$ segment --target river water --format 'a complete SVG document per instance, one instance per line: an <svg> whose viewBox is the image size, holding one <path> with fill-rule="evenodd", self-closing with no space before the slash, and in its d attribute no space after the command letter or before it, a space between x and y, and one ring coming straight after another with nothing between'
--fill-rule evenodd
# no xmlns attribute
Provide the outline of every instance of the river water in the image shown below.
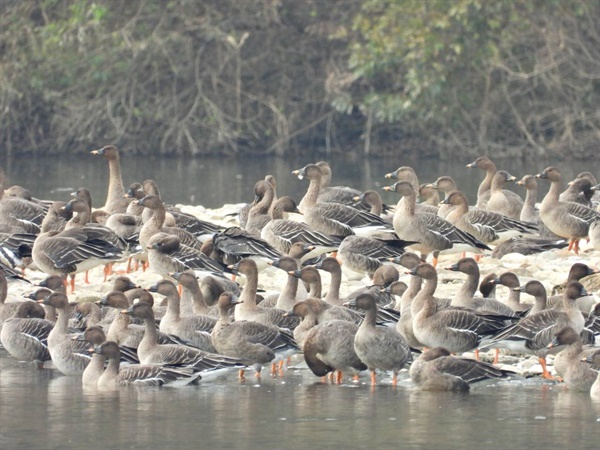
<svg viewBox="0 0 600 450"><path fill-rule="evenodd" d="M341 385L324 384L300 365L274 378L265 372L260 382L251 377L240 383L235 373L197 386L177 389L122 389L111 393L83 390L79 377L66 377L53 370L36 370L33 366L13 360L0 348L0 449L159 448L209 448L272 449L311 448L544 449L600 449L600 405L584 393L571 392L562 386L536 379L491 381L475 385L469 394L431 393L417 391L403 371L399 386L394 389L384 376L374 390L366 377L356 384L348 381ZM212 159L150 159L122 156L124 184L153 177L159 184L166 202L210 206L251 201L254 182L270 172L277 177L279 194L300 197L307 184L292 177L289 172L319 158L226 160ZM83 152L81 157L64 159L26 158L0 162L10 183L27 186L36 197L68 200L68 193L83 185L91 189L97 206L104 203L108 172L106 162ZM348 184L364 190L388 185L383 175L401 165L414 165L423 183L443 174L451 175L472 200L483 174L463 167L470 161L393 161L381 159L366 161L350 158L333 158L334 184ZM537 173L554 161L509 161L496 164L520 178L524 173ZM599 176L598 161L559 163L566 180L586 169ZM397 200L391 195L383 199L392 204Z"/></svg>
<svg viewBox="0 0 600 450"><path fill-rule="evenodd" d="M291 175L291 171L302 167L308 163L322 160L323 156L307 156L295 158L256 158L234 159L200 158L171 158L159 159L129 156L125 154L121 156L123 180L125 185L151 178L158 183L165 202L201 205L210 208L219 207L225 203L250 202L254 198L253 189L254 183L270 173L276 177L279 195L290 195L299 201L307 186L307 180L301 181ZM35 197L55 200L69 200L69 193L82 186L89 188L94 196L94 206L103 206L106 195L108 182L108 165L104 159L83 152L75 157L49 158L22 157L7 161L0 154L0 164L8 179L7 185L18 184L29 188ZM485 174L477 169L466 169L465 165L473 161L408 160L404 159L384 158L366 160L355 156L332 156L329 160L333 173L332 185L349 185L361 190L374 189L379 191L386 202L392 204L397 203L397 196L393 193L382 192L381 187L392 184L384 175L403 165L410 165L416 170L421 183L434 181L438 176L447 175L453 177L460 189L466 193L471 203L475 202L477 188ZM524 175L539 173L547 166L555 164L559 166L566 182L585 170L600 176L600 160L590 161L553 161L509 159L496 162L497 168L507 170L519 179ZM524 195L524 188L510 184L506 187ZM546 192L546 183L542 181L539 191Z"/></svg>
<svg viewBox="0 0 600 450"><path fill-rule="evenodd" d="M125 388L112 392L99 392L82 389L80 378L63 376L52 370L38 370L27 364L16 362L0 349L0 449L163 448L226 448L253 449L334 448L388 449L395 448L459 449L597 449L600 441L600 405L587 394L570 392L563 387L536 380L489 381L474 386L469 394L435 393L417 391L409 382L405 370L397 387L392 387L389 378L383 378L375 389L370 388L368 376L356 384L348 382L342 385L324 384L307 370L290 368L281 376L273 377L266 372L259 382L251 376L239 383L235 373L197 387L171 388Z"/></svg>

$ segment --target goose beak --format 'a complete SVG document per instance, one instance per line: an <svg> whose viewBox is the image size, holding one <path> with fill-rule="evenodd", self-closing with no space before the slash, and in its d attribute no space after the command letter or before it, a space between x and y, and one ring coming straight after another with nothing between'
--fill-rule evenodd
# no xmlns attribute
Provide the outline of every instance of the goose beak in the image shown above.
<svg viewBox="0 0 600 450"><path fill-rule="evenodd" d="M120 311L120 314L129 315L133 315L133 308L129 308Z"/></svg>

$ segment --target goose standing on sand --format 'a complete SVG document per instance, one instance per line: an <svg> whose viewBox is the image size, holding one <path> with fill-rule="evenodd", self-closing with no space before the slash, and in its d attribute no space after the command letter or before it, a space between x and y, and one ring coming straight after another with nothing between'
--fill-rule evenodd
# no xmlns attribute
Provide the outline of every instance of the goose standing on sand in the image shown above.
<svg viewBox="0 0 600 450"><path fill-rule="evenodd" d="M220 263L208 257L199 250L182 244L178 236L161 232L152 236L148 242L147 246L148 258L150 269L154 272L164 276L172 272L183 272L189 269L206 273L222 274L224 267Z"/></svg>
<svg viewBox="0 0 600 450"><path fill-rule="evenodd" d="M357 230L362 228L361 232L365 232L373 227L381 229L387 228L385 221L378 216L338 203L319 203L318 197L320 190L322 179L322 173L320 167L314 164L310 164L300 169L292 172L300 179L307 178L310 182L308 189L299 206L300 211L304 214L305 222L318 231L328 235L340 236L345 236L354 235Z"/></svg>
<svg viewBox="0 0 600 450"><path fill-rule="evenodd" d="M61 372L66 375L78 375L82 374L92 358L82 352L86 350L77 341L73 341L67 334L68 321L69 317L69 303L66 295L58 292L54 292L44 299L37 302L54 307L58 312L58 319L54 327L48 336L48 347L54 366Z"/></svg>
<svg viewBox="0 0 600 450"><path fill-rule="evenodd" d="M46 361L51 359L47 344L47 339L54 326L52 322L44 319L45 315L44 307L35 302L27 301L18 303L19 307L13 316L2 324L2 329L0 335L0 341L5 350L12 356L20 361L33 361L37 363L38 368L42 368L45 360Z"/></svg>
<svg viewBox="0 0 600 450"><path fill-rule="evenodd" d="M418 244L412 244L411 248L421 253L423 260L430 252L434 252L434 266L437 262L437 258L440 252L456 252L469 251L480 253L484 250L491 250L488 246L469 234L462 231L446 220L433 214L416 212L416 194L410 183L406 181L400 181L391 186L383 187L384 190L396 192L402 196L396 207L393 223L394 229L399 238L406 241L418 242Z"/></svg>
<svg viewBox="0 0 600 450"><path fill-rule="evenodd" d="M447 349L440 347L435 347L424 352L412 363L409 372L411 379L421 390L430 391L470 391L470 383L486 380L506 377L509 372L499 369L491 364L477 361L472 359L452 356Z"/></svg>
<svg viewBox="0 0 600 450"><path fill-rule="evenodd" d="M367 366L371 373L371 385L376 385L376 369L393 371L392 384L396 386L398 373L412 358L410 349L404 338L393 329L386 327L376 327L377 305L371 293L364 293L343 305L365 310L365 316L356 334L354 341L354 349L360 360Z"/></svg>
<svg viewBox="0 0 600 450"><path fill-rule="evenodd" d="M229 310L239 304L239 300L234 297L231 293L225 292L218 299L219 319L211 333L214 345L220 354L247 360L249 365L253 365L257 376L260 376L262 366L269 363L273 363L294 353L298 350L292 335L286 331L272 326L250 321L239 321L231 322ZM243 370L240 370L240 378L244 377Z"/></svg>
<svg viewBox="0 0 600 450"><path fill-rule="evenodd" d="M492 337L490 341L479 350L491 347L507 348L518 353L533 354L537 355L543 370L542 376L549 379L553 379L546 367L546 360L547 348L556 333L566 327L571 327L579 334L584 328L585 320L580 310L574 305L577 298L588 294L579 282L574 281L569 283L563 297L564 306L562 311L548 309L524 318L517 323L508 327Z"/></svg>
<svg viewBox="0 0 600 450"><path fill-rule="evenodd" d="M415 193L418 193L420 184L417 176L413 168L408 166L401 166L393 172L387 173L384 177L388 179L396 179L400 181L405 181L409 182L413 189ZM429 213L437 215L439 207L426 204L416 204L416 211Z"/></svg>
<svg viewBox="0 0 600 450"><path fill-rule="evenodd" d="M516 177L512 176L507 171L500 170L493 176L490 192L491 192L490 197L486 205L486 210L496 212L513 219L518 220L523 206L523 200L516 194L510 195L506 194L511 191L503 189L506 182L516 181Z"/></svg>
<svg viewBox="0 0 600 450"><path fill-rule="evenodd" d="M250 233L258 237L261 237L261 232L265 225L270 222L271 218L269 213L274 201L274 191L272 186L268 181L260 180L255 184L254 189L255 197L254 202L248 213L248 217L244 229Z"/></svg>
<svg viewBox="0 0 600 450"><path fill-rule="evenodd" d="M486 299L475 296L479 282L480 275L478 263L472 258L462 258L456 263L446 268L448 270L461 272L467 275L467 278L461 287L452 299L451 306L469 309L469 310L486 313L498 314L515 319L519 317L510 307L499 301L492 299Z"/></svg>
<svg viewBox="0 0 600 450"><path fill-rule="evenodd" d="M465 166L468 168L478 168L485 171L486 175L479 187L477 193L477 202L476 207L483 209L490 209L485 207L492 194L491 189L493 179L497 171L495 164L488 158L484 156L478 158L473 162ZM519 195L509 190L504 190L503 195L508 198L512 198L516 202L523 201Z"/></svg>
<svg viewBox="0 0 600 450"><path fill-rule="evenodd" d="M271 212L271 219L263 228L259 236L283 254L288 254L292 245L298 242L305 244L311 245L316 247L311 252L303 257L303 259L308 259L326 252L336 251L341 241L337 238L332 237L322 233L311 227L306 223L283 218L283 212L299 213L294 200L290 197L284 196L277 200Z"/></svg>
<svg viewBox="0 0 600 450"><path fill-rule="evenodd" d="M532 224L513 219L506 215L491 210L473 209L469 210L468 202L466 197L461 191L454 191L440 203L452 205L451 211L447 214L446 219L460 229L472 235L486 244L498 244L512 237L524 234L536 233L538 231L537 227Z"/></svg>
<svg viewBox="0 0 600 450"><path fill-rule="evenodd" d="M448 176L442 176L437 178L437 180L431 183L426 186L444 193L444 199L447 199L449 195L453 192L458 190L456 184L452 178ZM441 218L445 218L451 210L452 206L448 204L444 203L439 203L437 215L441 217Z"/></svg>
<svg viewBox="0 0 600 450"><path fill-rule="evenodd" d="M341 243L338 250L337 255L343 267L359 274L366 275L372 278L375 271L383 264L391 258L400 257L405 251L405 247L415 242L407 242L400 239L381 240L364 236L347 236Z"/></svg>
<svg viewBox="0 0 600 450"><path fill-rule="evenodd" d="M540 218L551 231L559 236L570 239L569 252L572 248L577 255L579 252L579 240L588 237L590 225L595 221L600 220L600 213L580 204L571 202L562 202L559 200L561 177L559 170L554 167L549 167L540 173L536 175L537 178L546 179L551 182L550 189L542 201L540 208Z"/></svg>
<svg viewBox="0 0 600 450"><path fill-rule="evenodd" d="M108 191L105 205L102 209L110 214L117 213L125 213L131 200L125 197L125 191L122 179L119 152L114 145L108 145L97 150L93 150L91 154L103 157L108 160L109 168L109 178Z"/></svg>

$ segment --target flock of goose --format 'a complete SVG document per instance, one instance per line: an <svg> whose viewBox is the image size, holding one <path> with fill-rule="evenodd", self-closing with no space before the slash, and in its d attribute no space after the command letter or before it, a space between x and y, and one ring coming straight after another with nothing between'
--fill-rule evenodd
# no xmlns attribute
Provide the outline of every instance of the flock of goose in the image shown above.
<svg viewBox="0 0 600 450"><path fill-rule="evenodd" d="M0 187L0 341L7 352L18 360L35 362L41 369L48 360L62 374L82 376L83 385L104 388L127 385L150 386L194 384L236 369L242 379L248 369L260 377L262 366L270 366L273 375L282 372L291 355L301 354L313 374L343 383L345 374L357 379L361 372L369 370L372 386L377 384L376 371L391 371L394 386L400 370L407 369L411 380L421 389L467 391L472 382L518 375L499 363L499 352L539 357L543 378L559 379L571 388L600 396L600 348L594 346L600 331L600 302L583 287L587 279L600 276L584 254L600 250L600 208L596 199L600 187L591 173L582 173L562 192L560 171L554 166L516 182L526 188L526 200L503 187L517 179L482 156L466 166L486 171L473 207L451 178L443 175L431 184L420 184L412 167L402 167L384 176L397 182L382 189L399 194L395 207L386 206L378 193L331 185L331 168L326 162L313 163L291 173L310 182L302 201L277 196L275 179L269 174L254 185L254 200L236 213L239 226L224 226L225 222L204 220L163 202L157 184L151 180L124 186L117 147L110 145L91 153L108 161L110 178L106 205L94 210L90 190L79 188L68 203L36 200L24 186ZM570 268L562 294L549 296L542 279L522 283L514 272L490 273L481 281L479 259L519 253L523 255L579 253L582 238L592 243ZM460 254L445 269L464 274L464 281L450 297L439 297L437 261L444 255ZM91 269L95 295L74 303L77 273L85 273L85 286ZM537 209L537 180L550 181L550 188ZM480 352L495 351L493 363L480 361ZM507 298L495 297L496 285L510 288ZM261 290L276 276L276 294ZM350 292L350 280L365 279L370 279ZM148 280L156 276L146 290L131 280ZM520 301L522 291L536 299L533 304ZM552 355L554 376L546 365L546 356ZM323 274L329 290L323 295Z"/></svg>

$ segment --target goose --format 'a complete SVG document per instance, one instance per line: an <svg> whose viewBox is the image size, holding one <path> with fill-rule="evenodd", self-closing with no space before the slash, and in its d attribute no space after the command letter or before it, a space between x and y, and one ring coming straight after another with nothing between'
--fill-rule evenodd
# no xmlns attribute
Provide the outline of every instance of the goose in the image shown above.
<svg viewBox="0 0 600 450"><path fill-rule="evenodd" d="M526 191L526 195L523 206L520 213L519 218L521 221L533 223L538 225L540 224L539 211L536 206L537 196L537 180L534 175L524 175L521 180L516 181L516 184L525 187Z"/></svg>
<svg viewBox="0 0 600 450"><path fill-rule="evenodd" d="M214 317L210 317L205 315L193 315L181 316L180 311L180 298L176 286L169 280L162 280L148 290L157 293L166 297L168 301L167 311L161 320L159 330L163 333L176 336L187 341L195 347L207 352L216 353L215 349L211 341L210 334L217 321Z"/></svg>
<svg viewBox="0 0 600 450"><path fill-rule="evenodd" d="M265 225L261 232L260 237L283 254L288 254L292 246L296 243L306 244L315 247L311 251L301 258L306 260L326 252L336 251L341 241L339 238L329 236L318 231L305 223L283 218L283 212L299 213L294 200L290 197L284 196L277 200L271 212L271 221Z"/></svg>
<svg viewBox="0 0 600 450"><path fill-rule="evenodd" d="M211 373L215 375L227 370L238 369L245 366L245 362L236 358L232 358L221 355L209 353L192 347L176 344L158 344L158 332L152 308L149 304L143 302L136 304L120 312L144 320L145 331L144 336L138 347L138 355L141 364L160 364L188 368L207 374Z"/></svg>
<svg viewBox="0 0 600 450"><path fill-rule="evenodd" d="M144 189L141 183L137 182L133 182L128 188L127 192L125 193L125 197L131 199L131 201L127 207L126 213L134 216L138 225L141 226L152 218L153 210L138 204L137 202L149 194ZM165 213L165 220L164 225L170 227L175 226L175 220L170 213Z"/></svg>
<svg viewBox="0 0 600 450"><path fill-rule="evenodd" d="M518 313L525 313L531 308L531 304L522 304L520 301L520 290L515 290L521 286L517 275L512 272L505 272L498 277L489 281L494 284L506 286L509 290L508 298L503 302L514 311Z"/></svg>
<svg viewBox="0 0 600 450"><path fill-rule="evenodd" d="M400 181L405 181L409 182L413 189L415 193L418 193L420 185L417 176L415 172L411 167L407 166L400 166L396 171L389 173L385 174L385 178L390 179L396 179ZM438 211L438 205L434 206L426 204L416 204L416 212L424 212L437 215Z"/></svg>
<svg viewBox="0 0 600 450"><path fill-rule="evenodd" d="M310 182L308 189L298 207L303 214L306 223L321 233L342 237L353 235L357 232L365 233L377 229L384 229L388 228L385 221L379 216L338 203L320 203L318 197L322 181L322 173L320 167L314 164L310 164L300 169L291 172L300 179L307 178Z"/></svg>
<svg viewBox="0 0 600 450"><path fill-rule="evenodd" d="M102 376L105 368L105 359L100 355L96 354L92 354L90 363L87 366L82 374L82 386L96 386L99 378ZM106 341L106 336L102 328L97 326L88 327L81 336L74 337L73 339L85 341L90 344L92 348L97 345L99 345Z"/></svg>
<svg viewBox="0 0 600 450"><path fill-rule="evenodd" d="M107 339L116 342L122 347L137 349L143 339L144 333L144 326L132 323L131 316L124 314L115 314L112 322L108 327L106 333ZM125 310L131 306L134 298L139 298L139 302L148 304L152 307L153 303L151 294L142 289L135 289L129 291L125 294L119 291L110 291L100 299L96 304L120 311ZM159 344L176 344L184 342L174 336L168 335L161 332L157 332Z"/></svg>
<svg viewBox="0 0 600 450"><path fill-rule="evenodd" d="M163 203L157 195L148 195L137 201L137 205L151 209L153 213L151 219L144 223L139 233L139 242L143 249L147 248L150 240L155 234L162 232L177 236L184 245L200 250L202 243L190 232L178 227L169 227L165 226L166 209Z"/></svg>
<svg viewBox="0 0 600 450"><path fill-rule="evenodd" d="M110 214L117 213L125 213L130 200L125 197L125 192L121 174L120 158L118 149L113 145L108 145L96 150L91 151L92 155L104 157L108 161L109 167L109 180L107 197L105 205L102 209Z"/></svg>
<svg viewBox="0 0 600 450"><path fill-rule="evenodd" d="M434 265L437 265L437 257L440 252L454 252L469 251L480 253L484 250L491 250L489 247L469 234L460 230L449 222L433 214L416 212L416 197L415 192L410 183L406 181L400 181L391 186L385 186L384 190L396 192L402 196L396 208L393 223L395 232L400 239L419 243L411 245L412 249L421 252L423 258L430 252L434 251Z"/></svg>
<svg viewBox="0 0 600 450"><path fill-rule="evenodd" d="M255 261L250 258L245 258L235 264L228 267L236 274L238 273L244 275L246 279L246 283L240 295L239 299L241 304L235 308L234 313L235 321L245 320L258 322L267 325L274 325L278 327L292 329L296 327L299 322L297 318L284 316L285 311L275 308L262 308L256 304L256 295L258 283L258 269Z"/></svg>
<svg viewBox="0 0 600 450"><path fill-rule="evenodd" d="M41 223L40 230L49 231L63 231L67 222L73 217L73 213L65 210L64 207L68 202L56 201L51 204Z"/></svg>
<svg viewBox="0 0 600 450"><path fill-rule="evenodd" d="M567 240L561 239L553 239L529 237L522 237L518 236L509 239L496 246L492 252L492 258L501 259L506 255L512 253L517 253L525 255L531 255L553 250L567 247L569 243Z"/></svg>
<svg viewBox="0 0 600 450"><path fill-rule="evenodd" d="M229 310L239 304L239 300L230 293L225 291L218 299L219 319L211 333L214 344L220 354L243 359L253 366L258 377L263 365L280 360L296 352L298 348L291 334L286 331L273 326L249 321L240 321L231 322ZM244 372L240 369L240 378L244 378Z"/></svg>
<svg viewBox="0 0 600 450"><path fill-rule="evenodd" d="M373 277L374 272L388 260L402 255L405 251L405 246L416 243L404 241L400 239L384 240L363 236L347 236L341 243L337 253L337 257L344 268L356 273Z"/></svg>
<svg viewBox="0 0 600 450"><path fill-rule="evenodd" d="M114 388L120 386L154 386L154 387L166 385L171 386L183 386L193 384L197 384L202 378L202 372L187 368L182 368L168 367L161 365L152 364L140 365L132 365L122 368L120 366L120 350L119 345L114 342L108 341L93 347L94 356L97 355L108 361L108 365L97 381L97 387L101 389Z"/></svg>
<svg viewBox="0 0 600 450"><path fill-rule="evenodd" d="M548 348L559 347L563 349L555 356L554 363L554 367L557 373L563 380L569 388L582 391L589 391L596 379L597 373L586 364L588 363L581 361L589 355L592 355L599 350L595 348L584 350L580 334L570 327L566 327L556 333L553 340L548 344Z"/></svg>
<svg viewBox="0 0 600 450"><path fill-rule="evenodd" d="M411 312L413 316L413 331L416 339L428 348L443 347L454 353L462 353L476 348L485 336L497 333L505 324L502 316L476 314L470 311L461 309L444 308L438 304L434 295L437 285L437 273L433 265L422 263L410 271L411 275L422 277L425 281L424 286L414 298L411 307Z"/></svg>
<svg viewBox="0 0 600 450"><path fill-rule="evenodd" d="M3 187L0 184L0 229L14 233L18 233L39 234L41 224L46 213L45 209L33 202L21 198L15 197L5 196Z"/></svg>
<svg viewBox="0 0 600 450"><path fill-rule="evenodd" d="M373 296L369 293L364 293L343 305L358 308L365 311L365 316L355 335L354 346L356 354L371 372L371 385L376 385L376 369L393 371L392 386L396 386L398 372L412 360L410 349L403 337L393 329L386 327L376 327L377 305Z"/></svg>
<svg viewBox="0 0 600 450"><path fill-rule="evenodd" d="M594 194L594 190L592 188L596 183L587 177L581 177L571 181L568 183L568 187L564 192L559 195L559 201L564 202L572 202L581 204L592 209L593 205L591 200Z"/></svg>
<svg viewBox="0 0 600 450"><path fill-rule="evenodd" d="M13 317L22 302L6 302L8 295L8 282L6 277L2 271L0 271L0 329L3 323L4 322L11 317Z"/></svg>
<svg viewBox="0 0 600 450"><path fill-rule="evenodd" d="M486 275L481 281L479 285L479 291L482 295L483 298L496 298L496 285L494 281L498 278L497 274L492 272Z"/></svg>
<svg viewBox="0 0 600 450"><path fill-rule="evenodd" d="M512 219L518 220L523 206L523 200L516 194L510 195L506 193L511 191L504 190L503 188L506 182L516 181L517 178L502 170L496 172L492 180L490 197L486 205L485 210L492 211L499 213Z"/></svg>
<svg viewBox="0 0 600 450"><path fill-rule="evenodd" d="M255 196L254 204L250 209L244 229L257 237L261 237L261 232L265 225L271 221L271 217L269 213L274 200L274 191L272 186L268 181L261 180L256 183L254 188Z"/></svg>
<svg viewBox="0 0 600 450"><path fill-rule="evenodd" d="M383 202L379 193L373 190L368 190L352 199L356 202L360 202L364 203L370 207L369 211L370 213L378 216L383 217L386 222L391 222L391 215L384 215L384 206Z"/></svg>
<svg viewBox="0 0 600 450"><path fill-rule="evenodd" d="M56 231L42 232L35 241L32 250L33 261L40 270L49 275L58 275L64 278L69 275L71 279L71 293L75 290L74 278L76 273L87 271L97 266L121 259L122 255L121 250L105 241L89 240L86 234L80 232L76 229L71 229L60 233Z"/></svg>
<svg viewBox="0 0 600 450"><path fill-rule="evenodd" d="M412 363L409 372L410 378L421 390L428 391L470 391L470 383L481 381L506 377L510 372L496 368L494 365L466 358L452 356L447 349L440 347L435 347L424 352Z"/></svg>
<svg viewBox="0 0 600 450"><path fill-rule="evenodd" d="M44 319L45 313L44 308L36 302L30 301L17 303L19 306L14 315L3 323L0 335L0 341L5 350L12 356L20 361L34 361L39 369L43 368L44 362L50 359L50 354L48 349L47 340L50 333L55 324Z"/></svg>
<svg viewBox="0 0 600 450"><path fill-rule="evenodd" d="M537 227L532 224L519 221L502 214L490 210L474 209L469 210L468 202L466 197L461 191L453 191L441 202L452 206L452 210L446 215L446 219L451 223L463 231L470 234L486 244L498 244L510 238L524 234L536 233L538 231Z"/></svg>
<svg viewBox="0 0 600 450"><path fill-rule="evenodd" d="M205 274L222 274L224 267L218 262L208 257L198 249L183 244L178 236L161 232L152 236L147 243L148 259L150 270L164 276L172 272L183 272L189 269Z"/></svg>
<svg viewBox="0 0 600 450"><path fill-rule="evenodd" d="M19 266L23 271L31 262L31 251L34 242L37 236L32 234L18 233L5 233L0 231L0 262L13 269Z"/></svg>
<svg viewBox="0 0 600 450"><path fill-rule="evenodd" d="M37 302L54 307L58 312L58 319L48 336L48 349L54 366L62 373L66 375L78 375L82 374L91 359L88 355L81 353L86 350L81 345L74 341L66 334L68 325L69 313L69 304L66 295L60 292L54 292L42 300Z"/></svg>
<svg viewBox="0 0 600 450"><path fill-rule="evenodd" d="M272 266L285 271L288 275L286 282L281 292L272 296L269 296L261 302L261 307L274 307L286 311L290 310L296 302L307 298L306 290L299 291L299 279L292 274L291 276L288 272L295 272L298 268L298 262L293 258L289 256L284 256L272 262Z"/></svg>
<svg viewBox="0 0 600 450"><path fill-rule="evenodd" d="M421 290L423 278L415 275L411 275L408 284L407 288L402 295L400 301L400 317L396 326L396 330L407 342L411 349L420 349L424 345L418 341L414 334L413 324L412 303L417 293ZM411 271L421 263L419 256L411 252L407 252L399 258L395 258L393 262L402 266ZM393 284L388 287L391 293L397 288Z"/></svg>
<svg viewBox="0 0 600 450"><path fill-rule="evenodd" d="M490 209L485 207L491 196L491 189L493 178L497 171L494 163L488 158L484 156L477 158L474 162L467 164L466 168L478 168L485 171L486 175L479 187L477 193L477 202L476 207L482 209ZM514 192L506 190L503 194L508 198L514 198L514 201L522 201L522 199Z"/></svg>
<svg viewBox="0 0 600 450"><path fill-rule="evenodd" d="M448 270L461 272L467 275L467 278L459 290L452 299L451 306L465 308L472 311L494 314L498 314L509 318L518 319L518 315L508 306L494 299L487 299L475 297L480 277L479 267L476 261L472 258L462 258L456 263L446 268Z"/></svg>
<svg viewBox="0 0 600 450"><path fill-rule="evenodd" d="M570 242L568 250L573 249L577 255L579 252L579 239L588 237L590 224L600 219L600 213L592 209L577 203L567 202L561 202L559 199L561 176L559 170L555 167L548 167L543 171L535 176L539 179L546 179L552 183L550 189L542 201L540 208L540 218L551 231L561 237L568 238Z"/></svg>
<svg viewBox="0 0 600 450"><path fill-rule="evenodd" d="M574 306L575 299L588 294L579 282L574 281L569 283L563 297L564 307L562 311L548 309L521 319L518 323L511 325L491 338L489 342L480 348L480 350L492 347L508 348L513 351L520 353L533 354L537 355L543 370L542 377L550 379L554 379L546 367L547 346L552 340L556 332L568 326L574 329L577 334L583 330L585 321L581 311Z"/></svg>
<svg viewBox="0 0 600 450"><path fill-rule="evenodd" d="M330 186L332 177L332 173L330 165L324 161L320 161L315 164L320 168L322 175L321 184L317 201L321 203L335 203L342 204L362 210L368 210L369 206L361 202L358 203L354 200L356 196L360 196L361 192L356 189L346 186Z"/></svg>
<svg viewBox="0 0 600 450"><path fill-rule="evenodd" d="M581 262L577 262L572 265L569 271L565 285L572 281L579 281L588 276L600 273L600 271L596 270ZM595 305L596 301L595 297L592 294L576 299L576 306L583 312L587 313ZM548 307L554 309L561 309L563 305L562 295L552 295L547 300Z"/></svg>
<svg viewBox="0 0 600 450"><path fill-rule="evenodd" d="M212 239L212 244L213 250L210 254L211 257L228 265L234 264L245 258L251 258L255 260L261 269L267 268L268 262L281 257L282 253L261 238L252 235L240 228L236 227L230 227L214 235Z"/></svg>
<svg viewBox="0 0 600 450"><path fill-rule="evenodd" d="M531 280L524 285L519 287L514 287L513 290L526 293L535 297L535 302L533 307L527 311L527 315L532 315L537 313L546 309L547 305L547 293L545 288L542 283L537 280Z"/></svg>
<svg viewBox="0 0 600 450"><path fill-rule="evenodd" d="M369 369L358 356L354 348L354 343L359 327L351 322L340 320L333 320L313 326L307 333L302 344L302 352L307 365L313 374L322 377L336 370L336 381L339 385L342 381L344 372L351 371L355 374L356 381L358 372Z"/></svg>
<svg viewBox="0 0 600 450"><path fill-rule="evenodd" d="M247 222L250 209L254 206L255 202L256 201L243 205L241 209L233 215L237 215L239 224L241 228L245 229ZM274 176L270 174L265 176L264 180L270 183L273 189L273 202L269 211L270 215L273 205L277 199L277 184Z"/></svg>
<svg viewBox="0 0 600 450"><path fill-rule="evenodd" d="M191 269L183 272L173 272L168 275L176 280L178 285L182 287L181 303L180 308L181 315L185 316L193 314L202 315L206 315L217 318L219 309L214 306L210 307L207 303L195 273ZM231 283L235 288L234 294L237 295L241 292L237 284Z"/></svg>
<svg viewBox="0 0 600 450"><path fill-rule="evenodd" d="M450 193L458 190L457 186L453 179L449 176L442 176L437 178L435 182L425 185L428 187L444 193L444 199L447 199ZM451 205L445 203L439 202L437 214L440 218L445 218L452 209Z"/></svg>
<svg viewBox="0 0 600 450"><path fill-rule="evenodd" d="M438 190L433 188L429 183L424 183L419 186L418 194L418 198L419 197L423 200L421 204L438 207L440 202ZM439 213L439 207L438 210Z"/></svg>

